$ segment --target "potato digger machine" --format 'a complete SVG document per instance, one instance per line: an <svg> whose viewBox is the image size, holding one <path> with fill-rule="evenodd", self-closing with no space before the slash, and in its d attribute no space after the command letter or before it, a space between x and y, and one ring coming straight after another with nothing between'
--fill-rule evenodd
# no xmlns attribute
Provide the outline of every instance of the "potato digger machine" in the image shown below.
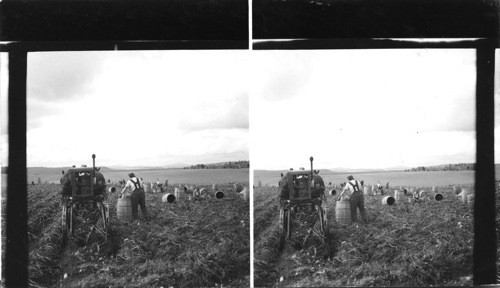
<svg viewBox="0 0 500 288"><path fill-rule="evenodd" d="M319 222L319 226L320 236L324 239L327 228L327 209L323 205L323 199L326 200L324 193L324 184L314 179L320 176L314 176L313 163L313 157L310 157L311 171L300 170L288 172L284 175L279 183L280 191L280 212L279 217L280 249L284 248L284 244L290 241L292 237L293 222L292 220L296 213L303 212L316 217L315 222Z"/></svg>
<svg viewBox="0 0 500 288"><path fill-rule="evenodd" d="M61 222L62 226L63 246L69 238L73 236L77 222L76 217L78 210L85 209L99 214L100 221L98 229L102 229L108 236L109 228L109 205L105 200L107 199L106 190L106 183L103 175L99 173L95 166L95 154L92 155L93 162L93 166L90 168L85 167L69 169L65 174L63 170L63 176L60 181L62 185L62 217Z"/></svg>

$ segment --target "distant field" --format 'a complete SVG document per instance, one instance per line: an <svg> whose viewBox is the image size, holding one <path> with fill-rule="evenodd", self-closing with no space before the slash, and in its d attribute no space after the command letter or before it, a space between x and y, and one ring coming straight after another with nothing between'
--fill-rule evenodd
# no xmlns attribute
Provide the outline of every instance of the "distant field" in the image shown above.
<svg viewBox="0 0 500 288"><path fill-rule="evenodd" d="M203 184L228 183L249 183L249 168L243 169L167 169L134 171L135 174L146 182L150 182L159 180L162 182L169 178L169 184L187 183L200 185ZM36 184L39 176L43 184L44 183L59 183L61 176L61 170L54 171L40 172L35 174L28 169L28 182L34 181ZM102 172L106 180L117 181L124 179L128 179L127 175L129 171L112 171Z"/></svg>
<svg viewBox="0 0 500 288"><path fill-rule="evenodd" d="M361 173L340 173L327 170L322 170L319 175L323 177L326 185L330 182L333 184L338 184L342 181L346 181L347 175L351 174L358 180L364 180L365 184L376 184L378 180L382 185L389 181L390 185L401 186L446 185L465 185L474 183L474 171L441 171L419 172L383 172ZM264 186L277 186L280 179L280 172L286 173L288 171L274 171L254 170L254 185L258 187L259 181ZM496 179L500 178L497 171Z"/></svg>

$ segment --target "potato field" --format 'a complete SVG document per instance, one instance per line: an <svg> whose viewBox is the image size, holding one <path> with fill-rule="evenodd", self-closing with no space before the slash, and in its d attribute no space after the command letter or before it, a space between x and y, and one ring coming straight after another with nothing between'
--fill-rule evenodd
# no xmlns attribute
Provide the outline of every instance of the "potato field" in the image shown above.
<svg viewBox="0 0 500 288"><path fill-rule="evenodd" d="M219 184L219 190L225 193L223 200L208 197L192 202L185 200L169 204L160 201L164 193L146 193L146 203L151 219L147 222L139 210L139 221L123 223L116 218L116 205L120 189L113 193L108 192L106 201L110 204L110 229L109 236L91 221L95 215L86 212L78 213L75 235L64 244L62 240L61 219L62 210L59 184L38 184L28 186L29 276L30 287L158 287L201 286L209 287L234 286L250 286L249 204L242 200L235 191L232 184ZM201 185L197 187L211 190L211 186ZM175 188L168 186L168 192L173 193ZM3 214L7 210L3 201ZM6 240L4 228L2 238ZM2 215L3 222L5 226L5 215ZM6 191L2 191L4 201Z"/></svg>
<svg viewBox="0 0 500 288"><path fill-rule="evenodd" d="M335 203L336 197L328 196L326 201L327 215L329 225L324 237L315 236L315 241L303 242L304 236L299 233L293 234L294 241L289 241L281 250L279 246L279 187L257 187L254 191L254 237L255 245L254 260L255 286L267 287L272 286L288 287L387 286L472 285L473 237L473 215L467 206L458 200L451 185L437 187L445 199L439 201L432 200L420 203L399 202L392 206L382 205L382 195L365 196L365 207L369 223L338 224L335 220ZM497 207L500 207L500 191L497 187ZM386 191L385 195L394 196L394 188ZM500 227L500 217L497 213L497 234ZM416 187L431 193L431 187ZM473 191L473 185L460 185ZM409 192L404 198L410 198ZM358 211L358 220L362 219Z"/></svg>

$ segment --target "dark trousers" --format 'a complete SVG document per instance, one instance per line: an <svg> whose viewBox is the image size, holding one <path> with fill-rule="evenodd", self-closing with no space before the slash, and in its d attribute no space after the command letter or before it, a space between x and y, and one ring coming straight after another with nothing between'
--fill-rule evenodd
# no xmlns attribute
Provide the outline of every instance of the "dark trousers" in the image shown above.
<svg viewBox="0 0 500 288"><path fill-rule="evenodd" d="M359 208L360 213L363 220L363 221L367 221L364 205L364 195L360 192L353 192L351 196L350 202L351 214L351 218L353 222L357 222L357 208Z"/></svg>
<svg viewBox="0 0 500 288"><path fill-rule="evenodd" d="M132 192L131 198L132 208L133 219L137 219L138 217L138 205L140 205L143 216L147 219L148 219L148 215L145 202L145 192L142 190L137 189Z"/></svg>

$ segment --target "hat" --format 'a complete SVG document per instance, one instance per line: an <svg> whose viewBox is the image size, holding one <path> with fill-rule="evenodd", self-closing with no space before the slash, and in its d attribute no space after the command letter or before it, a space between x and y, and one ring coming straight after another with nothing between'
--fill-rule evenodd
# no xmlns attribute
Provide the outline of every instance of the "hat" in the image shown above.
<svg viewBox="0 0 500 288"><path fill-rule="evenodd" d="M128 175L130 178L135 177L135 174L131 172L131 173L128 174Z"/></svg>
<svg viewBox="0 0 500 288"><path fill-rule="evenodd" d="M348 180L352 180L355 178L351 175L350 175L348 176L347 177Z"/></svg>

